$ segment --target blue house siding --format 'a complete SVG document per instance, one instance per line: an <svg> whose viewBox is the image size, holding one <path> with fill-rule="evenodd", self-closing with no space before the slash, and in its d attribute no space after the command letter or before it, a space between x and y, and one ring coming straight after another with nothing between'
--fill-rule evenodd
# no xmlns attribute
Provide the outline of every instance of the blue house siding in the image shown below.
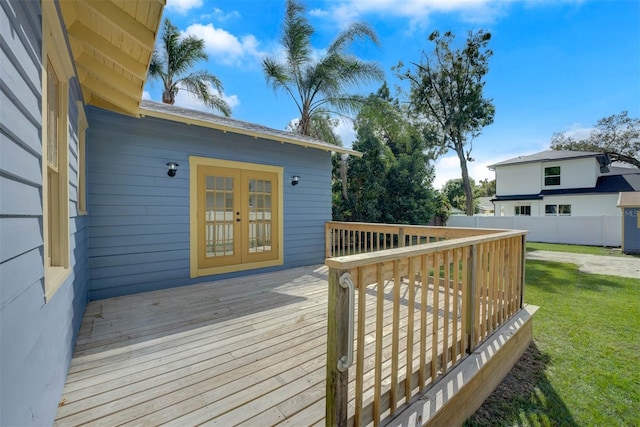
<svg viewBox="0 0 640 427"><path fill-rule="evenodd" d="M0 134L0 236L0 374L0 425L52 425L71 357L75 339L86 304L88 272L87 255L87 217L77 215L77 144L75 104L79 92L75 82L70 83L70 172L70 250L71 274L52 299L45 303L43 278L44 274L42 216L41 72L42 27L39 1L0 1Z"/></svg>
<svg viewBox="0 0 640 427"><path fill-rule="evenodd" d="M88 111L90 128L87 134L89 207L89 299L97 299L212 280L324 262L324 225L331 217L331 158L328 152L157 119L128 117L91 107ZM190 155L284 167L284 266L190 279L189 264L189 160ZM176 177L168 177L166 164L169 160L180 164ZM290 183L292 175L301 175L300 185L294 187Z"/></svg>
<svg viewBox="0 0 640 427"><path fill-rule="evenodd" d="M623 249L624 253L629 253L640 254L640 224L638 219L640 216L640 208L632 207L623 208Z"/></svg>

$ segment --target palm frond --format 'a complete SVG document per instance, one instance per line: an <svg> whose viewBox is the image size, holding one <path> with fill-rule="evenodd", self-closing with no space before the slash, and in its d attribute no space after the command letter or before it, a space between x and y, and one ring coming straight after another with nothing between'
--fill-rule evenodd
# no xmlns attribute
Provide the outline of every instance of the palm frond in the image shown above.
<svg viewBox="0 0 640 427"><path fill-rule="evenodd" d="M207 85L208 80L202 78L202 72L190 74L176 82L176 87L183 89L191 93L204 103L206 105L221 112L228 117L231 113L231 108L222 98L215 94L211 93L208 83Z"/></svg>
<svg viewBox="0 0 640 427"><path fill-rule="evenodd" d="M368 24L357 22L352 24L346 29L339 33L335 40L327 47L327 55L331 55L333 53L343 53L350 45L352 43L357 40L363 40L370 39L376 46L380 46L380 42L375 32Z"/></svg>
<svg viewBox="0 0 640 427"><path fill-rule="evenodd" d="M306 135L313 131L313 120L320 115L332 116L331 106L341 114L346 111L352 111L356 109L359 97L344 94L344 89L374 80L383 80L384 74L382 70L376 63L362 61L346 53L346 49L355 41L368 39L379 45L377 35L368 25L361 23L352 24L336 38L328 48L326 54L318 61L311 57L312 48L310 39L315 31L304 15L305 7L296 0L287 0L283 29L282 44L285 50L286 60L281 64L273 58L263 60L263 70L268 84L275 90L285 90L294 101L300 113L299 132Z"/></svg>
<svg viewBox="0 0 640 427"><path fill-rule="evenodd" d="M288 63L291 67L296 68L309 61L311 52L310 37L314 34L314 29L304 15L305 9L304 5L293 0L288 0L286 4L284 31L282 39L282 43L285 48Z"/></svg>
<svg viewBox="0 0 640 427"><path fill-rule="evenodd" d="M182 89L194 95L208 106L221 112L226 116L231 115L231 108L222 98L211 92L212 87L220 94L224 91L221 81L213 74L204 70L188 73L197 61L209 59L204 49L204 41L194 36L188 36L181 39L179 29L172 24L169 19L164 19L162 27L159 48L153 52L148 74L152 78L160 78L163 83L163 102L174 104L177 93Z"/></svg>

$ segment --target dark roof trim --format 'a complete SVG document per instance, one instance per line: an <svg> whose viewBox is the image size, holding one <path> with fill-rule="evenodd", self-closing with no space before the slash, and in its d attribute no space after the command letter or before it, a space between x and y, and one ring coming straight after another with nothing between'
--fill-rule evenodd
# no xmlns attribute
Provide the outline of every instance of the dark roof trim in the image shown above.
<svg viewBox="0 0 640 427"><path fill-rule="evenodd" d="M506 201L529 200L536 200L543 199L543 196L540 194L530 194L528 195L516 195L496 196L495 198L491 199L491 202L502 201Z"/></svg>

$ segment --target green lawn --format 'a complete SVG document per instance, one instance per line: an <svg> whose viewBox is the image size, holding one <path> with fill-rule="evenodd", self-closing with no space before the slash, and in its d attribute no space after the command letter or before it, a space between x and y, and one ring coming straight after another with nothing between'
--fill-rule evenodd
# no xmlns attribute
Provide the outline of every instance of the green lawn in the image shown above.
<svg viewBox="0 0 640 427"><path fill-rule="evenodd" d="M587 254L613 256L629 257L634 255L623 254L620 248L614 248L594 246L569 245L563 244L539 243L535 242L527 242L526 247L527 251L543 250L548 251L554 251Z"/></svg>
<svg viewBox="0 0 640 427"><path fill-rule="evenodd" d="M472 426L640 426L640 280L580 273L575 265L527 260L525 295L525 302L541 306L534 318L534 341L525 354L499 387L465 425Z"/></svg>

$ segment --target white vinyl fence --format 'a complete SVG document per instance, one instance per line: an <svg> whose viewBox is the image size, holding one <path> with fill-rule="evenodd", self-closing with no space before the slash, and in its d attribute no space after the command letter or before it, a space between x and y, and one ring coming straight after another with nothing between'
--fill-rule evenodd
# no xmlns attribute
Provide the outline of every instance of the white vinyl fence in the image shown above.
<svg viewBox="0 0 640 427"><path fill-rule="evenodd" d="M559 216L539 217L517 216L471 216L449 216L446 226L453 227L491 228L505 229L528 230L527 241L538 242L572 244L598 246L617 247L621 246L622 216Z"/></svg>

